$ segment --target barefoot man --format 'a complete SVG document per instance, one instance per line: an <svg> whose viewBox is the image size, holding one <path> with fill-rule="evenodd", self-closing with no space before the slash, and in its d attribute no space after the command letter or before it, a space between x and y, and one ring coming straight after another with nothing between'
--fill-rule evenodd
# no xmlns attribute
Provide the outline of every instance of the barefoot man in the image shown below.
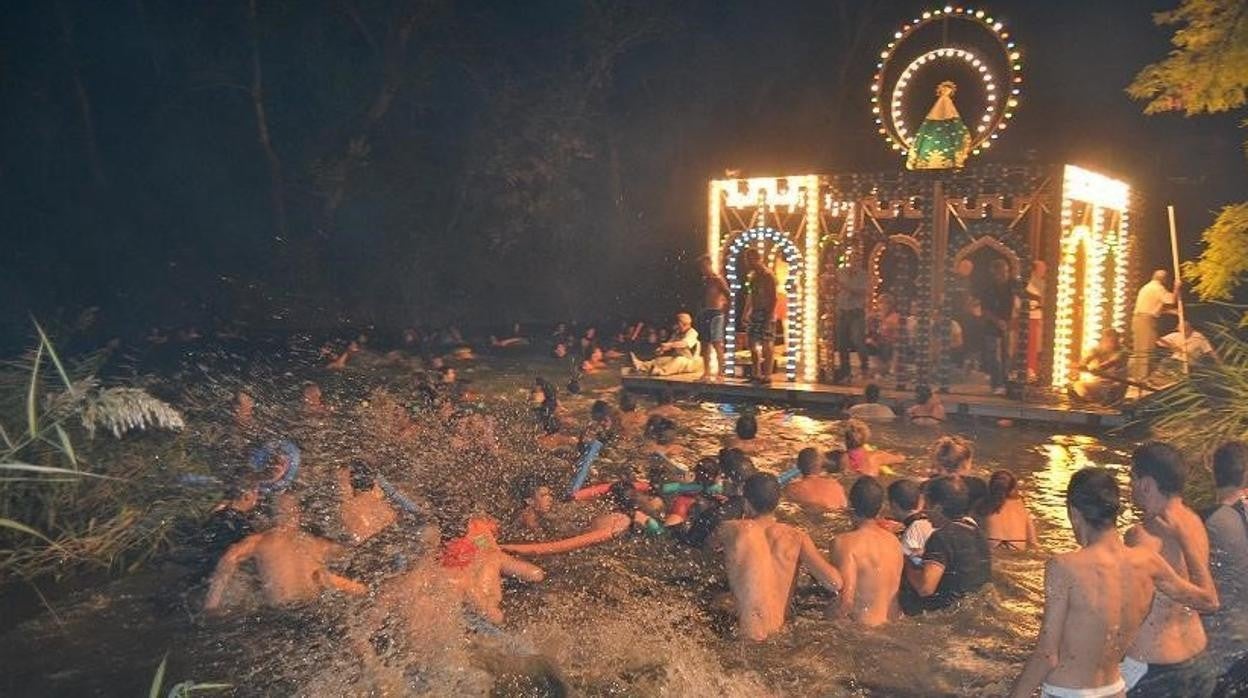
<svg viewBox="0 0 1248 698"><path fill-rule="evenodd" d="M702 340L702 356L704 364L704 380L712 380L723 375L725 343L725 317L730 295L729 288L725 280L714 271L711 255L704 255L699 260L703 289L703 309L699 312L697 329ZM712 374L711 365L712 353L716 360L716 371Z"/></svg>
<svg viewBox="0 0 1248 698"><path fill-rule="evenodd" d="M229 583L240 564L247 559L255 559L266 603L275 606L288 605L313 600L325 589L334 589L354 595L364 595L367 590L361 583L329 572L327 561L343 549L339 544L303 532L300 528L300 511L295 495L282 492L275 499L275 523L272 528L248 537L230 547L221 558L213 575L204 606L205 611L214 611L219 607Z"/></svg>
<svg viewBox="0 0 1248 698"><path fill-rule="evenodd" d="M1124 695L1127 687L1118 662L1135 639L1152 604L1188 604L1208 611L1217 608L1217 594L1184 580L1153 550L1126 546L1115 525L1121 506L1118 486L1113 473L1105 468L1084 468L1072 476L1066 493L1067 511L1079 549L1050 559L1046 568L1044 615L1037 645L1012 691L1014 698L1028 698L1038 686L1043 696L1100 698ZM1200 554L1187 537L1178 540L1183 544L1182 557L1195 560ZM1172 695L1190 695L1176 687ZM1156 589L1168 597L1155 596Z"/></svg>
<svg viewBox="0 0 1248 698"><path fill-rule="evenodd" d="M753 367L754 381L760 383L769 383L774 369L775 311L777 300L777 279L764 263L762 254L757 248L751 247L745 251L746 270L750 273L749 290L743 314L747 323L747 334Z"/></svg>
<svg viewBox="0 0 1248 698"><path fill-rule="evenodd" d="M1143 515L1143 523L1132 527L1126 534L1126 544L1159 553L1179 575L1216 596L1216 592L1209 565L1209 544L1206 530L1200 517L1183 503L1181 496L1186 478L1186 468L1178 451L1166 443L1150 442L1136 449L1132 455L1131 474L1132 499ZM1211 693L1217 676L1205 651L1207 642L1200 616L1192 608L1165 597L1156 597L1139 633L1127 651L1122 670L1132 696L1206 696Z"/></svg>
<svg viewBox="0 0 1248 698"><path fill-rule="evenodd" d="M899 594L904 564L903 552L899 539L882 527L879 519L885 498L885 490L875 478L865 476L859 478L851 488L849 498L856 530L838 536L833 543L831 558L845 583L835 612L865 626L877 626L900 617Z"/></svg>
<svg viewBox="0 0 1248 698"><path fill-rule="evenodd" d="M728 580L738 617L740 636L753 641L764 641L783 627L799 566L804 565L821 584L835 595L843 585L840 574L820 553L807 533L795 527L777 522L773 514L780 498L779 484L773 475L758 472L746 480L743 489L747 519L722 522L714 532L715 541L723 547Z"/></svg>

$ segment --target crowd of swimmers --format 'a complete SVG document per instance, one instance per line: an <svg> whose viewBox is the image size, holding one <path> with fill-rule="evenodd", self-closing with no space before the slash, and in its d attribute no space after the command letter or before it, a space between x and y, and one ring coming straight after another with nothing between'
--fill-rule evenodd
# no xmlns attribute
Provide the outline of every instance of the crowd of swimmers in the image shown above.
<svg viewBox="0 0 1248 698"><path fill-rule="evenodd" d="M587 419L578 419L560 403L558 386L538 378L530 391L534 448L567 458L564 474L524 473L512 485L514 504L510 510L468 514L458 521L438 520L431 505L402 493L364 462L346 463L331 478L342 535L332 541L305 531L298 493L311 484L292 443L269 443L259 450L249 477L235 485L212 518L219 551L203 607L213 612L228 606L228 589L245 561L253 561L265 603L279 607L314 601L323 593L407 600L393 610L415 629L421 622L419 598L435 591L461 603L472 627L497 630L504 625L502 578L540 584L546 573L531 561L633 536L667 538L673 547L699 548L722 560L728 589L722 601L735 612L737 633L749 641L763 641L784 629L795 584L804 569L827 591L827 615L869 627L946 608L990 585L993 557L1040 548L1035 525L1012 472L978 473L971 443L955 435L936 438L927 465L905 467L922 478L898 476L904 457L872 447L870 422L895 417L870 385L861 404L835 426L836 448L802 448L785 472L766 472L753 464L767 444L767 416L743 411L715 453L699 453L680 442L680 410L666 394L646 410L632 393L620 390L616 402L594 401ZM1117 522L1126 503L1112 470L1088 467L1072 476L1065 495L1077 550L1052 557L1046 566L1044 619L1037 645L1016 683L1013 695L1081 696L1146 695L1212 695L1219 682L1241 681L1248 628L1248 516L1245 512L1247 445L1229 442L1211 459L1219 506L1204 521L1182 502L1188 467L1176 448L1150 441L1131 453L1130 500L1143 514L1142 522L1120 534ZM852 528L836 536L826 554L802 528L776 518L782 499L812 511L846 511ZM443 364L421 380L431 404L453 424L465 391ZM940 424L945 416L938 397L922 385L906 415L914 424ZM557 508L583 506L598 511L580 531L561 530L551 518ZM309 382L302 391L303 409L309 414L328 414L319 386ZM238 395L235 417L241 427L257 419L250 395ZM360 571L380 546L386 574ZM607 464L603 452L626 454L633 462ZM484 427L476 423L463 438L476 439ZM327 350L327 369L344 360Z"/></svg>

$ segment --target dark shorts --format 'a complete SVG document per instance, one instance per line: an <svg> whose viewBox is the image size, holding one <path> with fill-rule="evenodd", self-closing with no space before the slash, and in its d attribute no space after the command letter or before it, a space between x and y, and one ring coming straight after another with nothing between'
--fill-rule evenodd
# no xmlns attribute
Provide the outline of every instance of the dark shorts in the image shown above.
<svg viewBox="0 0 1248 698"><path fill-rule="evenodd" d="M702 341L710 343L721 342L725 341L725 315L723 311L715 309L705 309L699 312L697 319L697 330Z"/></svg>
<svg viewBox="0 0 1248 698"><path fill-rule="evenodd" d="M1217 679L1217 669L1213 666L1208 654L1204 652L1186 661L1172 664L1163 664L1149 663L1147 672L1127 693L1129 698L1154 696L1165 697L1203 698L1212 695Z"/></svg>
<svg viewBox="0 0 1248 698"><path fill-rule="evenodd" d="M772 317L771 313L763 311L756 311L749 316L747 323L747 335L751 343L756 343L772 341L775 339L775 322Z"/></svg>

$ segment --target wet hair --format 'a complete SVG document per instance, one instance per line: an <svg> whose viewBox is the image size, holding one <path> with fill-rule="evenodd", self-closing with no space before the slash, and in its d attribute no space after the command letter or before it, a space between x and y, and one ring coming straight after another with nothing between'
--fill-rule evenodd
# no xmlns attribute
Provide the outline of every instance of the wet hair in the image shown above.
<svg viewBox="0 0 1248 698"><path fill-rule="evenodd" d="M1162 493L1168 495L1176 495L1182 492L1186 478L1186 467L1178 450L1170 444L1158 441L1150 441L1135 449L1131 457L1131 472L1133 477L1149 477L1153 479Z"/></svg>
<svg viewBox="0 0 1248 698"><path fill-rule="evenodd" d="M512 493L515 499L521 502L531 497L535 496L538 489L547 485L546 479L537 473L527 473L516 479L512 489Z"/></svg>
<svg viewBox="0 0 1248 698"><path fill-rule="evenodd" d="M1080 513L1086 522L1095 529L1102 530L1115 526L1121 509L1119 486L1113 473L1106 468L1096 467L1088 467L1080 470L1072 476L1067 487L1066 498L1067 505Z"/></svg>
<svg viewBox="0 0 1248 698"><path fill-rule="evenodd" d="M1229 441L1218 447L1213 453L1212 462L1215 486L1220 488L1239 487L1245 487L1245 473L1248 468L1248 445L1241 441Z"/></svg>
<svg viewBox="0 0 1248 698"><path fill-rule="evenodd" d="M842 432L844 443L846 450L851 450L857 448L864 447L869 441L871 432L869 427L864 421L854 418L850 418L845 421L842 426Z"/></svg>
<svg viewBox="0 0 1248 698"><path fill-rule="evenodd" d="M744 497L756 514L761 515L769 514L774 511L780 500L780 489L778 481L775 476L768 473L754 473L745 480L742 493Z"/></svg>
<svg viewBox="0 0 1248 698"><path fill-rule="evenodd" d="M977 504L977 512L982 516L992 515L999 512L1008 498L1013 494L1017 487L1017 479L1014 474L1007 470L997 470L992 473L989 479L987 487L987 493Z"/></svg>
<svg viewBox="0 0 1248 698"><path fill-rule="evenodd" d="M635 398L632 393L626 390L621 390L618 398L620 410L627 413L635 412L637 406Z"/></svg>
<svg viewBox="0 0 1248 698"><path fill-rule="evenodd" d="M903 511L908 512L918 509L921 496L920 482L909 478L903 478L894 481L887 488L888 499L894 506Z"/></svg>
<svg viewBox="0 0 1248 698"><path fill-rule="evenodd" d="M743 440L750 440L755 438L758 430L757 421L753 414L746 413L739 416L736 422L735 429L736 435Z"/></svg>
<svg viewBox="0 0 1248 698"><path fill-rule="evenodd" d="M864 389L864 398L867 403L877 403L880 398L880 389L878 385L874 383L868 383Z"/></svg>
<svg viewBox="0 0 1248 698"><path fill-rule="evenodd" d="M843 472L845 464L844 460L846 456L846 451L842 449L831 449L825 455L825 471L835 474Z"/></svg>
<svg viewBox="0 0 1248 698"><path fill-rule="evenodd" d="M850 490L848 499L852 512L860 518L867 519L874 518L879 515L885 496L885 490L875 477L864 476L857 479Z"/></svg>
<svg viewBox="0 0 1248 698"><path fill-rule="evenodd" d="M733 483L739 483L744 481L755 472L752 460L740 448L724 448L719 453L720 470L724 477Z"/></svg>
<svg viewBox="0 0 1248 698"><path fill-rule="evenodd" d="M357 492L361 492L371 490L375 484L375 478L369 466L363 461L358 459L350 462L349 467L351 488Z"/></svg>
<svg viewBox="0 0 1248 698"><path fill-rule="evenodd" d="M545 400L550 401L557 401L557 388L547 380L541 377L538 377L535 382L536 387L540 389L543 394Z"/></svg>
<svg viewBox="0 0 1248 698"><path fill-rule="evenodd" d="M931 399L933 395L931 387L926 384L919 384L915 390L915 397L917 404L923 405L928 403Z"/></svg>
<svg viewBox="0 0 1248 698"><path fill-rule="evenodd" d="M662 433L670 431L674 433L676 429L676 425L674 421L666 417L659 415L651 415L648 419L644 428L644 435L649 438L658 441Z"/></svg>
<svg viewBox="0 0 1248 698"><path fill-rule="evenodd" d="M602 400L596 400L591 407L590 414L592 419L596 421L605 421L610 415L610 409L608 404Z"/></svg>
<svg viewBox="0 0 1248 698"><path fill-rule="evenodd" d="M669 420L665 426L657 431L654 436L654 441L660 445L666 446L674 444L677 439L678 433L674 423Z"/></svg>
<svg viewBox="0 0 1248 698"><path fill-rule="evenodd" d="M973 457L973 451L969 442L957 436L944 436L937 439L933 451L933 461L938 468L946 473L954 473Z"/></svg>
<svg viewBox="0 0 1248 698"><path fill-rule="evenodd" d="M702 457L696 463L693 470L694 478L695 482L706 485L714 483L720 476L721 468L718 458L712 457Z"/></svg>
<svg viewBox="0 0 1248 698"><path fill-rule="evenodd" d="M804 475L814 475L823 471L825 466L824 458L817 448L812 447L802 448L797 457L797 466Z"/></svg>
<svg viewBox="0 0 1248 698"><path fill-rule="evenodd" d="M635 496L636 490L634 483L627 480L621 480L612 484L608 492L608 497L617 510L626 512L630 512L636 508Z"/></svg>
<svg viewBox="0 0 1248 698"><path fill-rule="evenodd" d="M575 395L580 394L581 390L581 385L578 379L571 379L567 385L567 389L570 394Z"/></svg>
<svg viewBox="0 0 1248 698"><path fill-rule="evenodd" d="M961 477L951 476L941 476L928 481L926 490L926 494L929 507L940 507L944 515L952 521L966 516L970 507L970 499L966 485Z"/></svg>

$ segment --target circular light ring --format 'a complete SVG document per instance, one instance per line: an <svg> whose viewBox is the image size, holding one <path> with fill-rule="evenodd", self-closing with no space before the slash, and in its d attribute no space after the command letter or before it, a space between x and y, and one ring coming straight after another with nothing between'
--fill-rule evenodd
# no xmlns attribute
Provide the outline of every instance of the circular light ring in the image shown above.
<svg viewBox="0 0 1248 698"><path fill-rule="evenodd" d="M880 55L876 73L870 87L872 110L879 133L898 151L907 152L910 146L907 140L899 135L891 118L894 105L891 99L887 115L882 108L881 96L886 92L884 81L898 48L919 29L933 22L951 20L967 21L982 27L994 37L1000 50L1000 57L1009 68L1008 84L999 85L995 80L997 99L989 101L989 106L995 106L991 126L981 131L978 127L986 125L982 120L974 127L975 139L972 150L974 154L990 146L1013 116L1022 92L1022 75L1021 52L1011 39L1003 24L984 11L952 6L946 6L928 11L899 28ZM983 68L981 75L990 73L981 59L980 65L972 67ZM964 51L960 49L941 48L933 51ZM912 63L907 70L917 66Z"/></svg>
<svg viewBox="0 0 1248 698"><path fill-rule="evenodd" d="M951 48L933 49L917 57L900 73L891 95L890 105L889 136L904 152L913 146L913 137L905 123L902 109L907 86L914 73L928 63L936 60L951 58L961 60L977 71L987 94L987 107L978 122L968 126L972 132L972 149L976 149L993 135L1002 125L1006 117L1006 111L997 107L998 84L992 72L980 58L968 50Z"/></svg>

